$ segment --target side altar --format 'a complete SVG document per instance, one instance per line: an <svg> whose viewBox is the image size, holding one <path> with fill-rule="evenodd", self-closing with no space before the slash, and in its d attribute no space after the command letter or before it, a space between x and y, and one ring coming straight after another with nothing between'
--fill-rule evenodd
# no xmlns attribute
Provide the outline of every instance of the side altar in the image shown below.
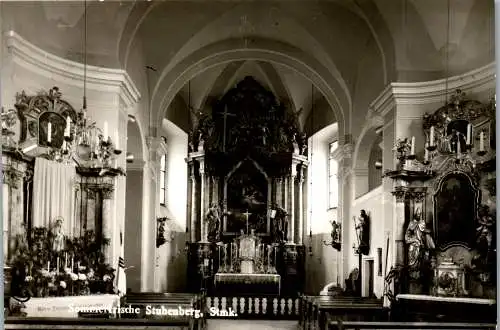
<svg viewBox="0 0 500 330"><path fill-rule="evenodd" d="M194 292L204 290L216 294L230 290L234 294L242 294L250 289L255 294L279 294L294 295L301 292L304 279L304 256L303 233L305 210L305 182L307 170L307 140L305 134L301 131L296 113L278 102L274 96L251 77L246 77L219 100L213 103L211 111L192 113L192 129L189 136L189 152L187 164L190 175L188 189L188 222L189 242L188 273L197 275L189 277L189 289Z"/></svg>

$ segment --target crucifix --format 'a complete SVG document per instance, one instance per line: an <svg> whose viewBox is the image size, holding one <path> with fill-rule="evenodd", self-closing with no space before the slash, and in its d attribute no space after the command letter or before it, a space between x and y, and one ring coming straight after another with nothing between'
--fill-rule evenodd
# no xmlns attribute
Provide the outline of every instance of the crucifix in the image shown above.
<svg viewBox="0 0 500 330"><path fill-rule="evenodd" d="M244 213L243 213L246 217L246 232L247 236L249 232L249 215L253 214L251 213L249 213L247 208L247 211Z"/></svg>
<svg viewBox="0 0 500 330"><path fill-rule="evenodd" d="M223 152L225 152L226 146L226 139L227 121L227 117L230 116L234 117L237 115L229 113L227 110L227 105L225 105L224 110L223 114L222 112L223 118Z"/></svg>

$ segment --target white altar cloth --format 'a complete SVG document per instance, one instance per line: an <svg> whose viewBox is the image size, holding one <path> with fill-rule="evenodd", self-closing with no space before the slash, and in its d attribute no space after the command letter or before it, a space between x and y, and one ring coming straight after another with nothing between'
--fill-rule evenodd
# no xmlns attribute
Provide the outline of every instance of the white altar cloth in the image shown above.
<svg viewBox="0 0 500 330"><path fill-rule="evenodd" d="M27 317L49 317L72 318L78 318L78 312L111 313L115 315L120 306L120 298L118 295L106 294L101 294L97 295L76 296L54 297L32 298L31 299L23 303L25 307L20 311L27 313Z"/></svg>

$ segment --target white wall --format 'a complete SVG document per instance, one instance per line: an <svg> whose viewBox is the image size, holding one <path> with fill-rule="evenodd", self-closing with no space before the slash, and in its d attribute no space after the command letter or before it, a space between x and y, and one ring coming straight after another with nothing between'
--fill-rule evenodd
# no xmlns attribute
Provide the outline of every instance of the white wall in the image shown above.
<svg viewBox="0 0 500 330"><path fill-rule="evenodd" d="M187 257L184 251L186 239L187 199L187 166L185 159L187 156L187 145L188 141L187 134L168 120L164 119L161 134L167 138L166 199L166 207L160 206L160 215L164 215L172 220L167 221L168 230L172 234L166 234L167 238L172 240L156 249L155 290L162 292L180 292L185 290L186 282Z"/></svg>
<svg viewBox="0 0 500 330"><path fill-rule="evenodd" d="M314 135L309 140L309 158L310 162L308 172L307 193L308 191L308 201L306 230L305 241L306 246L312 245L312 256L306 255L306 279L305 292L311 294L318 294L321 289L327 284L333 282L337 283L340 279L339 272L342 272L339 262L341 258L341 253L330 246L324 245L324 241L331 242L331 226L330 221L337 220L337 213L335 209L329 210L328 199L328 173L329 143L337 138L337 125L333 124L326 127ZM311 231L313 237L309 238L309 231Z"/></svg>

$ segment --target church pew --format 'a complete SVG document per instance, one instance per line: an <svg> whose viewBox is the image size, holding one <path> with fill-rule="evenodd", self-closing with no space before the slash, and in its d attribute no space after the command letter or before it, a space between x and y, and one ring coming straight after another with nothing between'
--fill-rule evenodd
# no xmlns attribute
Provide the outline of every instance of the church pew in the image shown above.
<svg viewBox="0 0 500 330"><path fill-rule="evenodd" d="M309 329L320 326L325 329L328 318L349 317L357 316L363 319L368 319L372 320L381 318L385 319L385 311L382 306L382 300L378 299L362 297L336 296L303 296L301 303L301 317L299 321L299 326L303 329Z"/></svg>
<svg viewBox="0 0 500 330"><path fill-rule="evenodd" d="M164 320L138 319L95 319L73 318L49 318L27 317L17 318L19 317L6 317L4 324L5 329L26 330L36 329L69 330L77 329L88 330L101 330L136 329L140 330L153 329L189 330L193 328L192 321L179 319L166 321Z"/></svg>
<svg viewBox="0 0 500 330"><path fill-rule="evenodd" d="M372 329L383 330L388 329L411 330L416 329L423 330L427 329L432 330L491 330L496 329L496 324L486 323L456 323L434 322L371 322L349 321L342 321L331 321L328 326L328 330L351 330Z"/></svg>
<svg viewBox="0 0 500 330"><path fill-rule="evenodd" d="M193 320L193 329L202 329L205 325L205 321L204 317L196 318L190 315L186 316L158 315L148 314L147 312L154 308L164 308L181 310L192 309L200 311L203 311L203 306L204 298L202 295L186 293L165 293L144 292L140 293L129 293L122 298L121 305L123 307L131 306L140 308L140 315L132 314L121 315L122 318L157 319L165 320L178 319L182 319Z"/></svg>

